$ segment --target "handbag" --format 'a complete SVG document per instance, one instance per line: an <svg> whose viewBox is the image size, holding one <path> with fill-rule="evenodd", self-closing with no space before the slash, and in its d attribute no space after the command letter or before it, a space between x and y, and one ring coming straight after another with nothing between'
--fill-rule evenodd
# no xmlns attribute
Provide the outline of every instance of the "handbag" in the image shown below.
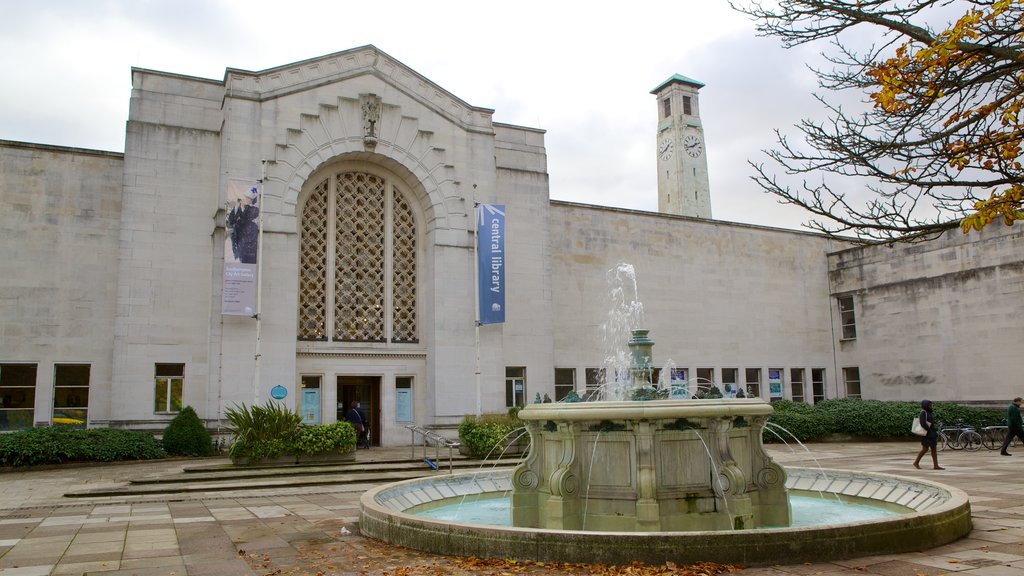
<svg viewBox="0 0 1024 576"><path fill-rule="evenodd" d="M927 430L921 425L920 420L920 416L914 418L911 428L911 432L916 435L921 436L927 436Z"/></svg>

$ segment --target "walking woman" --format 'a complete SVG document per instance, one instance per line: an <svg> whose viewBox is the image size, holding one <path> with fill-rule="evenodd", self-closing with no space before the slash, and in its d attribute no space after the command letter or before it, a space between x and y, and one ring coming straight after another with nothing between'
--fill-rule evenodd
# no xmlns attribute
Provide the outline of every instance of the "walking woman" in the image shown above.
<svg viewBox="0 0 1024 576"><path fill-rule="evenodd" d="M913 464L915 468L921 469L919 463L926 452L930 449L933 463L933 468L937 470L945 470L938 465L937 454L937 448L938 434L933 422L932 411L932 402L926 399L921 402L922 409L919 415L919 420L921 425L928 433L921 438L922 447Z"/></svg>

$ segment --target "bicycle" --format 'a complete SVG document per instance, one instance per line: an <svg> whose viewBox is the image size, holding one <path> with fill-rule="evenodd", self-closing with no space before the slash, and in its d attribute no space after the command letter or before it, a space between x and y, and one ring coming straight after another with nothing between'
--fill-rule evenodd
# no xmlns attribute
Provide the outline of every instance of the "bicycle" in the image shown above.
<svg viewBox="0 0 1024 576"><path fill-rule="evenodd" d="M964 449L972 452L978 450L983 444L983 437L971 426L966 426L961 424L956 426L946 426L938 422L938 447L941 451L947 447L953 450L959 450Z"/></svg>
<svg viewBox="0 0 1024 576"><path fill-rule="evenodd" d="M984 426L981 430L984 446L991 451L1000 448L1005 437L1007 426Z"/></svg>
<svg viewBox="0 0 1024 576"><path fill-rule="evenodd" d="M987 426L981 429L984 445L988 450L995 450L1001 448L1007 432L1008 427L1005 425ZM1015 436L1012 440L1010 447L1017 446L1021 444L1020 440Z"/></svg>

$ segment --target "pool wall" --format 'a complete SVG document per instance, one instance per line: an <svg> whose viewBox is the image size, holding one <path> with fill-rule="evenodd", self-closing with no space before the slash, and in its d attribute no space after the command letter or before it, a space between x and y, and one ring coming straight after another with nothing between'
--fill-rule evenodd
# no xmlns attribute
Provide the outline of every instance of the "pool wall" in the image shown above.
<svg viewBox="0 0 1024 576"><path fill-rule="evenodd" d="M708 561L749 565L791 564L925 550L957 540L971 531L971 514L967 495L958 489L931 482L875 473L786 467L788 489L827 493L903 506L913 511L906 514L870 521L797 528L752 529L737 531L641 532L561 531L557 530L476 525L423 518L404 512L414 507L463 495L503 492L510 488L509 471L481 472L420 479L382 486L365 493L361 499L360 531L367 536L393 544L437 554L526 560L625 564L636 561L653 564Z"/></svg>

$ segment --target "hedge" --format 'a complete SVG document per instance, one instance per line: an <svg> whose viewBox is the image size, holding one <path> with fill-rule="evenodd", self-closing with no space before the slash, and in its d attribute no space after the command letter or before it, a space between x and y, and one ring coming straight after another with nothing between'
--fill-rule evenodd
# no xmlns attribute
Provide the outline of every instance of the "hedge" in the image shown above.
<svg viewBox="0 0 1024 576"><path fill-rule="evenodd" d="M167 456L157 440L149 433L116 429L79 429L61 426L44 428L32 428L0 436L0 464L14 466L49 464L79 461L97 461L138 460L162 458Z"/></svg>

